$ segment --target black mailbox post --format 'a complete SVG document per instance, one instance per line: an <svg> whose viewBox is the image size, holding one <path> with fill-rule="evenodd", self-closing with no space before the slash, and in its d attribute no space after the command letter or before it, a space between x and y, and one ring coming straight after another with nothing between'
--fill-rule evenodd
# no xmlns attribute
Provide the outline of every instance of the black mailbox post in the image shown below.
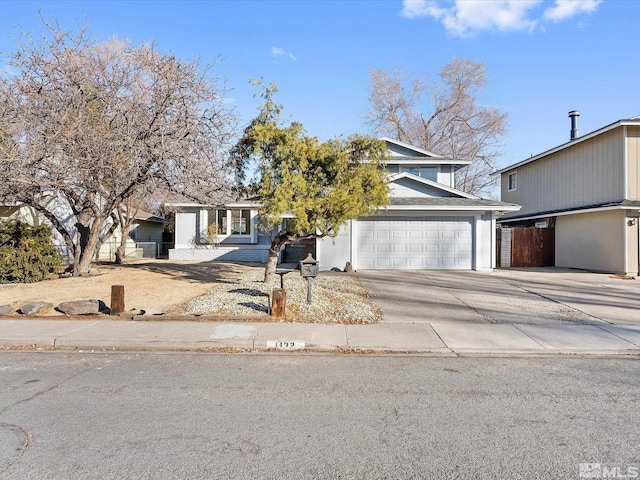
<svg viewBox="0 0 640 480"><path fill-rule="evenodd" d="M310 304L311 302L312 290L312 280L318 276L319 270L319 264L317 260L313 259L312 255L309 253L306 258L300 261L300 273L302 277L307 279L307 303Z"/></svg>

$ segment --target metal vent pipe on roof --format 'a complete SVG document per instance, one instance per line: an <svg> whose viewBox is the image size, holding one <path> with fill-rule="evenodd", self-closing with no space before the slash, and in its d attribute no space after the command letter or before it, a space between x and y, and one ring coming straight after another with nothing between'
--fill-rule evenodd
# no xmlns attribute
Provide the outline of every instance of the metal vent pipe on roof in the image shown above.
<svg viewBox="0 0 640 480"><path fill-rule="evenodd" d="M579 135L577 123L577 117L580 116L580 112L577 110L573 110L568 113L568 115L571 119L571 126L570 139L571 141L575 140L578 136Z"/></svg>

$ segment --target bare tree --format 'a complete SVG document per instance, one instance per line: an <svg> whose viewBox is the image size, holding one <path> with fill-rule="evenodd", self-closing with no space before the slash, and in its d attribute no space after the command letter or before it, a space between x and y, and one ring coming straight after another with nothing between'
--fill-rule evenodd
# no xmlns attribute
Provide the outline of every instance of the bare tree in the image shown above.
<svg viewBox="0 0 640 480"><path fill-rule="evenodd" d="M415 78L406 88L404 72L396 71L390 74L382 70L370 70L370 77L372 82L369 100L370 106L366 119L376 134L389 136L450 158L475 160L470 166L460 170L456 178L457 187L472 194L483 194L496 180L489 175L495 170L495 162L500 153L499 148L507 129L507 114L495 108L478 104L478 94L486 82L486 70L483 64L464 59L455 59L440 70L441 84L428 87L421 81ZM421 110L423 98L427 93L430 97L429 114Z"/></svg>
<svg viewBox="0 0 640 480"><path fill-rule="evenodd" d="M9 57L9 67L0 76L0 119L4 140L0 145L0 201L29 205L46 217L63 238L72 256L75 275L87 274L94 254L119 225L118 212L128 199L141 192L152 193L157 190L178 192L200 201L216 202L225 193L229 179L222 164L235 128L234 115L224 104L225 89L199 61L185 62L170 54L161 53L150 42L138 45L116 39L96 42L84 28L72 33L46 21L47 33L39 43L24 40Z"/></svg>

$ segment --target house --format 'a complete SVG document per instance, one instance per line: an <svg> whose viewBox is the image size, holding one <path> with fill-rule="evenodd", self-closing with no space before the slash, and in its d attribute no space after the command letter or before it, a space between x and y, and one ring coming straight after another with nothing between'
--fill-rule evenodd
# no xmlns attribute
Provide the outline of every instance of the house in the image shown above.
<svg viewBox="0 0 640 480"><path fill-rule="evenodd" d="M498 212L518 211L519 205L480 198L455 189L455 172L472 161L446 158L389 138L384 138L390 151L387 167L390 174L390 205L369 216L347 222L334 238L326 237L315 241L315 247L306 245L304 250L311 251L319 261L321 269L343 268L348 261L357 269L448 269L489 270L495 267L495 220ZM265 262L270 242L269 235L259 230L259 202L238 202L216 207L186 202L170 205L181 210L175 216L175 248L169 252L170 259L249 261ZM217 231L214 239L210 239L207 233L215 223Z"/></svg>
<svg viewBox="0 0 640 480"><path fill-rule="evenodd" d="M577 110L569 112L572 128L568 142L500 170L502 200L523 205L519 212L506 212L498 223L503 226L524 226L555 227L555 266L616 273L637 276L639 268L640 163L640 117L620 120L582 136L577 134Z"/></svg>
<svg viewBox="0 0 640 480"><path fill-rule="evenodd" d="M174 248L169 250L169 260L225 260L229 261L266 262L268 250L271 243L269 235L258 228L259 221L258 214L260 204L256 202L232 202L219 206L209 206L187 201L176 201L166 205L177 210L175 214Z"/></svg>
<svg viewBox="0 0 640 480"><path fill-rule="evenodd" d="M166 219L145 211L137 209L135 213L129 229L125 253L125 258L154 258L166 256L166 248L167 244L163 241L165 229L171 222ZM111 261L115 260L115 253L120 244L121 238L121 233L119 227L110 238L101 248L98 256L100 260L106 260Z"/></svg>
<svg viewBox="0 0 640 480"><path fill-rule="evenodd" d="M146 257L155 258L162 245L162 238L165 225L170 224L167 220L142 211L138 211L130 228L125 254L125 258L135 258ZM0 205L0 222L4 222L16 220L21 221L33 226L45 225L52 226L43 216L31 207L23 205ZM121 241L121 231L118 227L113 234L102 246L96 256L96 260L109 261L115 260L115 253ZM72 255L60 234L52 227L52 239L55 247L65 261L71 261ZM75 231L73 224L74 218L70 211L61 205L56 209L59 219L73 235Z"/></svg>

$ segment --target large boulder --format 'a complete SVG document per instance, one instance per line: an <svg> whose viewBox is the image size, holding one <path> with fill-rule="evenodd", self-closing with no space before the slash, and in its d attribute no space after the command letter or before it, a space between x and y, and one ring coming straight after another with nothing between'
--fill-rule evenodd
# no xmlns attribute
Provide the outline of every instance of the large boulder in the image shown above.
<svg viewBox="0 0 640 480"><path fill-rule="evenodd" d="M20 307L19 311L24 315L30 316L45 315L52 313L53 309L53 304L46 302L30 302Z"/></svg>
<svg viewBox="0 0 640 480"><path fill-rule="evenodd" d="M11 305L0 305L0 315L11 315L15 313L16 311L16 309Z"/></svg>
<svg viewBox="0 0 640 480"><path fill-rule="evenodd" d="M83 300L63 302L58 305L57 310L67 315L94 315L100 313L100 301L92 299L90 300Z"/></svg>

